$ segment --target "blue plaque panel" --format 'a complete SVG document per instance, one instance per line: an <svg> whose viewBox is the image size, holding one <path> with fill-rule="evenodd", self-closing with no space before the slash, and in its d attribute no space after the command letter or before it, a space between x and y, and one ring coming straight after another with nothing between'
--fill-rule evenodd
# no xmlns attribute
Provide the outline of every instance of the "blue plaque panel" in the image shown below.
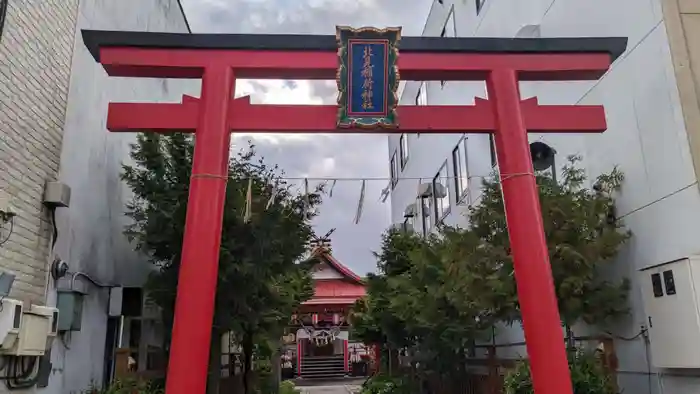
<svg viewBox="0 0 700 394"><path fill-rule="evenodd" d="M369 28L354 29L347 27L337 27L339 66L337 76L338 94L338 127L350 128L354 127L365 128L393 128L398 126L396 111L399 74L397 65L398 51L398 42L400 38L400 28L381 29Z"/></svg>

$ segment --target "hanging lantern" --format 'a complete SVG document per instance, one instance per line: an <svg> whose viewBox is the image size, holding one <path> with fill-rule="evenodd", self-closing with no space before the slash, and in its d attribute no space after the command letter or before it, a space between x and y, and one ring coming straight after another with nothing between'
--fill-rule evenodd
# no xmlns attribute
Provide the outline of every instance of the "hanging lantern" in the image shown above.
<svg viewBox="0 0 700 394"><path fill-rule="evenodd" d="M340 322L340 315L338 313L334 313L333 316L333 323L334 325L338 325Z"/></svg>
<svg viewBox="0 0 700 394"><path fill-rule="evenodd" d="M318 315L319 314L316 313L312 314L312 324L316 325L317 323L318 325L318 319L319 321Z"/></svg>

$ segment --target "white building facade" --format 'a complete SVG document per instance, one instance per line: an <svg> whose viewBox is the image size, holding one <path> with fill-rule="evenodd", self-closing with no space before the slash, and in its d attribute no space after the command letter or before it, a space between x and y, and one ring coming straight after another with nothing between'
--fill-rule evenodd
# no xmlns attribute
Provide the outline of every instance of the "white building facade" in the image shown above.
<svg viewBox="0 0 700 394"><path fill-rule="evenodd" d="M617 165L627 178L617 200L618 215L635 235L616 261L616 275L624 275L632 280L630 299L632 314L613 329L615 335L633 340L616 340L615 347L619 362L618 381L620 388L631 393L685 394L700 393L700 354L692 343L700 343L700 316L693 275L700 266L693 259L700 251L700 191L698 184L700 156L700 32L700 2L693 0L620 0L612 2L603 0L435 0L427 19L423 36L556 37L586 37L629 36L628 48L600 81L521 83L522 98L537 96L541 104L592 104L605 106L609 131L600 135L530 135L530 141L543 141L555 149L559 171L569 154L583 156L583 165L591 179ZM390 135L389 150L391 174L395 179L391 197L393 223L410 222L418 232L430 232L437 222L466 226L465 214L470 204L478 203L480 183L492 170L495 158L487 135ZM485 84L466 82L407 82L401 96L401 105L450 105L473 104L475 97L486 98ZM429 184L435 180L442 183L448 191L445 198L420 198L420 184ZM652 276L660 277L671 270L678 290L668 291L674 280L664 282L661 296L655 294ZM503 343L523 341L521 329L503 328L497 341ZM417 202L416 207L425 206L428 214L406 218L406 208ZM499 353L502 358L525 353L524 346ZM640 332L642 326L649 330L649 343Z"/></svg>
<svg viewBox="0 0 700 394"><path fill-rule="evenodd" d="M48 378L24 391L60 394L82 392L92 385L101 386L112 374L115 347L134 347L141 366L146 367L149 342L155 342L152 323L139 321L139 330L130 330L119 315L109 318L110 286L142 287L151 267L124 237L125 205L132 194L120 179L122 164L129 160L130 143L136 140L134 135L113 135L106 131L107 104L111 101L178 101L188 82L161 80L134 80L109 78L88 52L83 43L80 29L190 32L179 0L9 0L0 39L0 202L0 208L9 207L16 214L11 223L0 223L0 270L17 276L8 298L20 299L26 304L57 306L57 290L74 289L84 293L79 329L60 334L43 362L49 361ZM44 186L50 181L57 181L71 188L70 205L55 210L55 231L51 213L44 203ZM55 282L50 273L51 264L57 257L66 262L70 273L63 279ZM135 346L129 343L129 334L140 337ZM74 282L70 280L73 273L79 273ZM0 392L5 392L5 385L0 383Z"/></svg>

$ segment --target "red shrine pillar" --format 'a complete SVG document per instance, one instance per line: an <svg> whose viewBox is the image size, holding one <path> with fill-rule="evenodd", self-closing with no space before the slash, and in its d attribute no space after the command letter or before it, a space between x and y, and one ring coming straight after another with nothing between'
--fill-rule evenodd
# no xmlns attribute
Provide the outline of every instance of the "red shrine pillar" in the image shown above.
<svg viewBox="0 0 700 394"><path fill-rule="evenodd" d="M231 136L228 121L228 108L233 96L235 80L232 68L222 64L208 65L203 74L198 126L196 131L193 164L190 183L176 303L166 386L166 394L197 394L205 392L217 282L219 257L228 170L228 162Z"/></svg>
<svg viewBox="0 0 700 394"><path fill-rule="evenodd" d="M344 362L344 371L346 375L349 374L350 370L349 365L349 339L344 339L343 342L343 346L344 346L343 350Z"/></svg>
<svg viewBox="0 0 700 394"><path fill-rule="evenodd" d="M494 104L497 129L495 134L496 150L506 214L525 337L530 361L534 390L538 394L572 394L572 388L567 358L546 241L544 233L539 199L530 152L527 134L520 107L521 102L517 72L506 69L496 69L491 72L487 80L488 97Z"/></svg>

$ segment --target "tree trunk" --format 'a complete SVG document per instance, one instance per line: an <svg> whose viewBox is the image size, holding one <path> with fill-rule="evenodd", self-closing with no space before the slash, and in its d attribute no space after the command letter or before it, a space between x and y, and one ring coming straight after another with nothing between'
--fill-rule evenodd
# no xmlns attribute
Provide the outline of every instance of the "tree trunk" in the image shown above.
<svg viewBox="0 0 700 394"><path fill-rule="evenodd" d="M252 385L252 354L254 345L253 336L252 332L244 332L241 345L243 354L243 382L244 394L251 394L253 390Z"/></svg>
<svg viewBox="0 0 700 394"><path fill-rule="evenodd" d="M279 389L281 381L281 359L282 347L281 340L277 339L274 343L275 343L271 358L271 372L272 386L275 392L279 392Z"/></svg>
<svg viewBox="0 0 700 394"><path fill-rule="evenodd" d="M399 369L400 365L399 356L399 350L394 349L393 347L389 347L389 374L392 376L396 376L400 375L400 370Z"/></svg>
<svg viewBox="0 0 700 394"><path fill-rule="evenodd" d="M565 326L566 334L566 341L567 349L570 350L574 350L576 346L575 341L575 337L572 329L570 325L566 324Z"/></svg>
<svg viewBox="0 0 700 394"><path fill-rule="evenodd" d="M387 346L387 365L388 375L390 376L394 376L393 365L393 357L392 350L390 346Z"/></svg>
<svg viewBox="0 0 700 394"><path fill-rule="evenodd" d="M220 390L221 376L221 359L222 343L221 345L222 334L219 330L213 329L210 348L210 359L208 371L207 394L219 394Z"/></svg>

